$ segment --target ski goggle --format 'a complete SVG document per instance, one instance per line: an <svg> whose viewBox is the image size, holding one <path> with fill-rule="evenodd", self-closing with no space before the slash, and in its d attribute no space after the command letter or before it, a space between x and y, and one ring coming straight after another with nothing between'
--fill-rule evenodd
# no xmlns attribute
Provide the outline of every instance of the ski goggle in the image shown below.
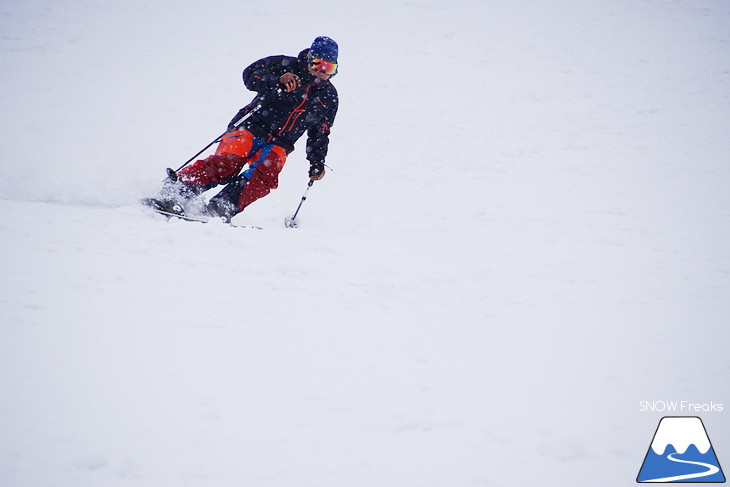
<svg viewBox="0 0 730 487"><path fill-rule="evenodd" d="M312 58L309 62L312 69L314 70L330 76L334 76L337 72L338 68L338 64L336 63L319 58Z"/></svg>

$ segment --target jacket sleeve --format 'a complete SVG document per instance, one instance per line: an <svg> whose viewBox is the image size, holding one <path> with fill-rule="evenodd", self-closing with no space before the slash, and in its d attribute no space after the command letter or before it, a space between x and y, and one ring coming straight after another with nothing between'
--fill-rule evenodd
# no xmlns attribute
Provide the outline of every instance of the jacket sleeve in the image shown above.
<svg viewBox="0 0 730 487"><path fill-rule="evenodd" d="M330 130L334 122L338 107L338 98L334 97L332 108L327 113L322 122L313 126L308 129L308 135L306 151L308 161L312 164L324 164L328 150Z"/></svg>
<svg viewBox="0 0 730 487"><path fill-rule="evenodd" d="M297 59L286 56L272 56L258 60L243 70L243 82L247 89L260 93L267 93L276 89L279 79L284 73L293 71Z"/></svg>

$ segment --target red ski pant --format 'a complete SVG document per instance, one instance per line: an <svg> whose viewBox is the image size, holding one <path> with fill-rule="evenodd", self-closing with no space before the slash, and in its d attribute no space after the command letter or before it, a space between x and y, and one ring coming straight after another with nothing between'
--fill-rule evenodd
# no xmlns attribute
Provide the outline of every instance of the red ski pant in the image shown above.
<svg viewBox="0 0 730 487"><path fill-rule="evenodd" d="M249 167L243 172L244 177L248 180L237 200L239 212L256 200L266 195L272 190L278 188L278 176L285 164L287 155L282 147L267 143L247 130L241 129L224 135L214 155L198 161L179 172L178 177L182 184L206 186L212 187L221 184L226 184L239 175L247 163Z"/></svg>

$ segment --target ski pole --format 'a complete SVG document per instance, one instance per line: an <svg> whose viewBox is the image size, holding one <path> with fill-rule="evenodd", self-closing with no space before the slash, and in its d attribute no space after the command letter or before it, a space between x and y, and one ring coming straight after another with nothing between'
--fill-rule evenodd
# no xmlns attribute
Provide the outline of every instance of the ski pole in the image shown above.
<svg viewBox="0 0 730 487"><path fill-rule="evenodd" d="M287 228L298 228L298 221L296 218L298 213L307 197L308 192L314 183L314 180L310 179L308 183L307 187L296 210L293 215L286 217L284 223Z"/></svg>
<svg viewBox="0 0 730 487"><path fill-rule="evenodd" d="M227 131L219 136L194 155L182 164L178 169L173 172L176 173L181 170L194 160L201 154L207 150L213 145L220 141ZM167 175L169 175L171 170L169 170Z"/></svg>
<svg viewBox="0 0 730 487"><path fill-rule="evenodd" d="M230 124L226 131L217 137L202 149L186 161L176 170L167 169L168 177L174 181L176 180L176 176L174 177L171 175L180 171L213 145L220 142L225 134L234 129L237 129L246 118L255 112L260 108L260 95L257 95L248 105L239 110L233 120L237 120Z"/></svg>

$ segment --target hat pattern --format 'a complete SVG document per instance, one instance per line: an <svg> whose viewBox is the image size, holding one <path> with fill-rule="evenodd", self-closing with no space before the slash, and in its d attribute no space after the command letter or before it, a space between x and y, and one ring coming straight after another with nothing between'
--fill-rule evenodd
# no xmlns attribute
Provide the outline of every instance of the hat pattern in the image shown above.
<svg viewBox="0 0 730 487"><path fill-rule="evenodd" d="M323 59L332 62L337 63L338 57L338 44L331 38L324 36L318 36L313 42L311 46L310 51L313 57Z"/></svg>

